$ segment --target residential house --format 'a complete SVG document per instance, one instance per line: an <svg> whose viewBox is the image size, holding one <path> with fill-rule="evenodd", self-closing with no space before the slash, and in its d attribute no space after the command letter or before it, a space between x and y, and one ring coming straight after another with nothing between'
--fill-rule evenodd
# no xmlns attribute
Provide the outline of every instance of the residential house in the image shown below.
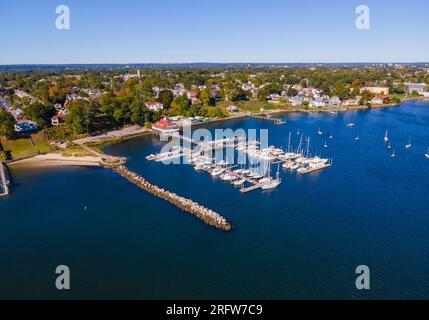
<svg viewBox="0 0 429 320"><path fill-rule="evenodd" d="M385 104L390 102L390 100L389 96L385 95L382 95L375 97L369 102L372 104L376 105Z"/></svg>
<svg viewBox="0 0 429 320"><path fill-rule="evenodd" d="M56 115L51 118L51 124L54 126L56 126L64 122L65 120L66 114L62 113L60 113Z"/></svg>
<svg viewBox="0 0 429 320"><path fill-rule="evenodd" d="M301 106L303 103L303 98L299 96L294 96L296 97L292 97L289 99L289 103L290 102L292 106L296 107L297 106Z"/></svg>
<svg viewBox="0 0 429 320"><path fill-rule="evenodd" d="M313 108L324 107L326 106L326 104L321 98L317 98L315 99L311 99L309 105L309 106Z"/></svg>
<svg viewBox="0 0 429 320"><path fill-rule="evenodd" d="M342 105L341 104L341 99L340 101L339 97L334 96L332 97L328 100L328 104L334 106Z"/></svg>
<svg viewBox="0 0 429 320"><path fill-rule="evenodd" d="M153 111L160 111L164 109L164 107L162 103L154 101L150 102L147 102L146 105L147 108Z"/></svg>

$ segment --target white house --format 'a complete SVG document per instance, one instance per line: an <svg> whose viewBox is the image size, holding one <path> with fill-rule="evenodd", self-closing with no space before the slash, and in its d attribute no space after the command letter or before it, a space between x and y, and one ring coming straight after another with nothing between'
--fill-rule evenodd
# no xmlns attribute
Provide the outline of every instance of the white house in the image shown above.
<svg viewBox="0 0 429 320"><path fill-rule="evenodd" d="M160 111L164 109L164 107L162 103L158 102L147 102L146 105L147 108L154 111Z"/></svg>

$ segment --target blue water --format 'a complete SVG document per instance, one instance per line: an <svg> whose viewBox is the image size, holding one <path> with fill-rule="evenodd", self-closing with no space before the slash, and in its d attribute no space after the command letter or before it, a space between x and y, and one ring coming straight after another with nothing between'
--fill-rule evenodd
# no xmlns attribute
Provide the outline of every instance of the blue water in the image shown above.
<svg viewBox="0 0 429 320"><path fill-rule="evenodd" d="M429 298L429 160L423 156L429 144L429 103L409 102L397 107L345 113L334 116L327 114L312 115L292 114L285 116L288 124L279 126L257 119L230 121L208 127L269 129L269 143L285 147L291 130L295 146L298 142L297 129L312 137L312 151L334 159L334 166L318 173L303 176L281 170L283 182L275 191L256 191L243 195L237 189L204 173L198 173L189 165L166 165L145 160L146 155L159 151L164 144L149 136L134 139L106 148L108 154L127 156L129 168L140 173L152 182L196 201L219 212L230 220L235 228L232 232L224 233L203 224L199 220L148 194L108 170L79 168L45 169L17 168L14 173L16 183L9 197L0 199L0 298L68 298L269 299L392 299ZM71 271L71 290L63 293L55 289L55 266L67 264ZM358 265L367 265L371 271L371 291L358 291L355 287L355 270ZM392 159L382 139L387 128L397 157ZM413 146L410 150L404 148L411 134ZM326 134L321 137L317 135L318 126ZM351 129L345 125L353 121L357 126ZM326 139L330 147L326 151L322 147ZM332 130L334 137L332 141L326 138ZM359 132L361 140L353 140Z"/></svg>

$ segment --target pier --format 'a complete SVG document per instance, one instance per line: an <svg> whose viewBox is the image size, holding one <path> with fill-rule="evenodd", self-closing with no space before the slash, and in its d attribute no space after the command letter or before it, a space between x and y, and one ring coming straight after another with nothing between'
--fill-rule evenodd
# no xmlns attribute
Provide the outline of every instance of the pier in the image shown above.
<svg viewBox="0 0 429 320"><path fill-rule="evenodd" d="M248 116L252 118L254 118L264 120L271 121L278 125L286 124L286 121L282 120L283 119L273 117L270 115L261 115L249 114Z"/></svg>
<svg viewBox="0 0 429 320"><path fill-rule="evenodd" d="M110 165L111 169L132 183L155 196L164 200L174 205L184 211L192 214L201 220L206 224L225 231L230 231L232 228L231 224L223 217L219 214L189 199L183 197L152 184L139 175L131 171L123 164Z"/></svg>
<svg viewBox="0 0 429 320"><path fill-rule="evenodd" d="M6 171L5 166L2 161L1 163L0 161L0 196L2 196L9 195L10 191L9 188L9 184L8 180L6 176Z"/></svg>

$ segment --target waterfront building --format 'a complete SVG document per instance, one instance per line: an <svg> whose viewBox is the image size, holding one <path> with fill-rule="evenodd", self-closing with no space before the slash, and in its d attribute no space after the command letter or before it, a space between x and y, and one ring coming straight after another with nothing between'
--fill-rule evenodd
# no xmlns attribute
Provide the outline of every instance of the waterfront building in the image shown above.
<svg viewBox="0 0 429 320"><path fill-rule="evenodd" d="M170 121L168 117L164 116L162 119L154 123L152 126L153 131L158 133L165 134L169 134L174 133L179 131L179 126L175 123Z"/></svg>

